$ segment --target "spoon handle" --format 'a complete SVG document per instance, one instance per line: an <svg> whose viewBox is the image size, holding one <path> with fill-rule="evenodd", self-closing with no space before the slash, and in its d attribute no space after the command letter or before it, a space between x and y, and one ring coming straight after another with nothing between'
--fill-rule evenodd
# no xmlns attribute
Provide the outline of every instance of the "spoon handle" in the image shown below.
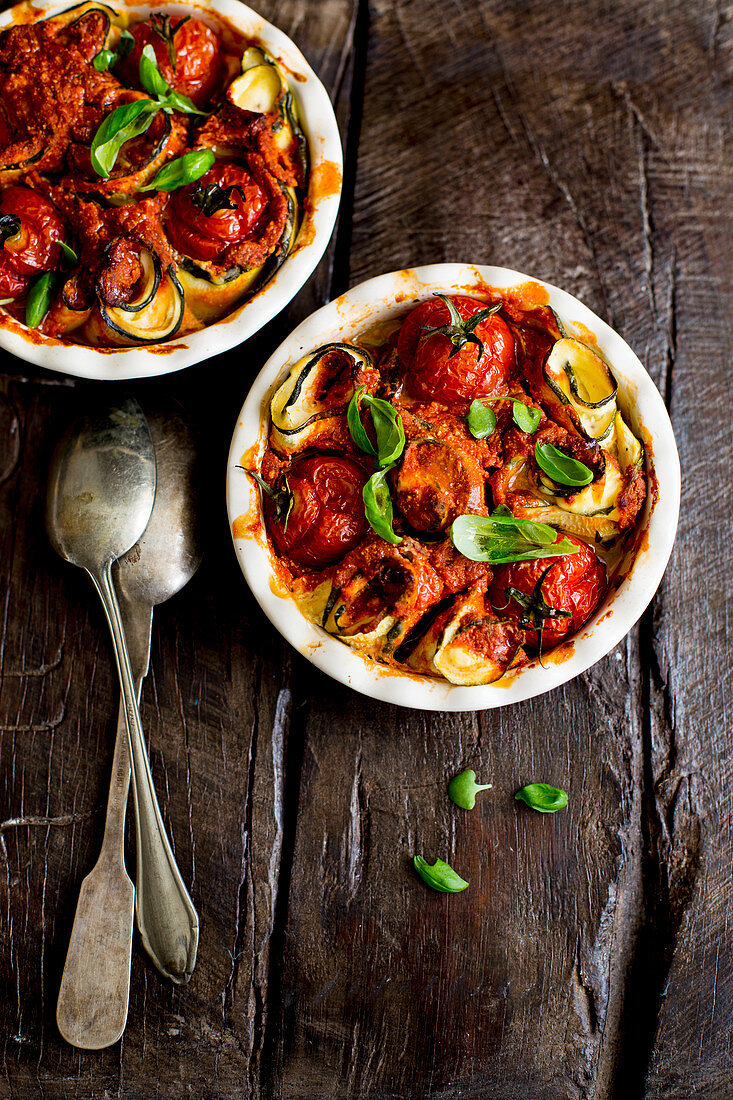
<svg viewBox="0 0 733 1100"><path fill-rule="evenodd" d="M111 630L119 673L130 745L137 839L136 914L143 944L161 973L178 984L185 984L190 978L195 964L198 942L198 916L178 870L165 830L155 792L146 751L120 612L111 577L111 563L107 563L99 572L90 574L102 600Z"/></svg>

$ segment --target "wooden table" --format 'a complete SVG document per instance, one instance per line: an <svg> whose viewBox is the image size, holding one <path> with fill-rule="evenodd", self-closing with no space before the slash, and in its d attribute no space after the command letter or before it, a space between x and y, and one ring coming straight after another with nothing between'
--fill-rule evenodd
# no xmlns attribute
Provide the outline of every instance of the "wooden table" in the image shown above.
<svg viewBox="0 0 733 1100"><path fill-rule="evenodd" d="M263 0L259 9L296 39L337 103L347 163L340 225L326 260L289 309L242 349L177 376L132 387L143 402L174 393L201 424L212 493L206 561L186 591L156 612L152 662L141 706L163 813L201 917L200 961L189 987L172 988L135 949L128 1027L122 1043L99 1054L82 1054L61 1042L54 1023L55 1002L79 885L98 854L119 695L105 622L86 578L54 556L43 529L43 487L52 444L89 386L3 358L0 380L0 1049L0 1097L149 1098L531 1098L725 1098L733 1096L731 862L733 831L730 611L731 421L731 14L718 0L626 0L549 5L543 0ZM316 306L368 276L404 266L450 260L493 263L535 274L580 296L634 346L663 393L674 422L684 472L681 520L673 558L653 603L623 644L586 674L535 701L484 713L439 716L373 703L326 678L288 648L257 608L236 566L225 514L223 474L232 427L249 383L283 335ZM408 869L414 851L451 860L472 883L461 896L432 895ZM549 818L518 807L512 793L530 779L567 787L569 809ZM472 814L459 811L446 798L446 779L467 765L494 784Z"/></svg>

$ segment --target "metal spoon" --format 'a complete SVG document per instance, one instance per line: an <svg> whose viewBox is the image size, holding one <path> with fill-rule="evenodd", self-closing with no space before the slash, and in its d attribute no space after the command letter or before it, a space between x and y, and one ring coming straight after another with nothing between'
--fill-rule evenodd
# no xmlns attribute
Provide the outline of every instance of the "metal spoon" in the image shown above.
<svg viewBox="0 0 733 1100"><path fill-rule="evenodd" d="M87 571L101 598L111 632L124 701L127 728L142 735L136 697L120 612L111 577L112 562L129 550L142 535L152 512L156 486L155 448L144 416L137 402L128 398L107 406L100 406L71 425L59 442L52 458L46 502L46 525L51 542L62 557ZM95 956L102 974L112 976L129 962L131 930L123 929L111 918L100 928L95 944ZM107 916L128 893L132 884L120 878L117 897L101 906ZM118 855L119 866L124 876L124 867Z"/></svg>
<svg viewBox="0 0 733 1100"><path fill-rule="evenodd" d="M131 946L135 892L124 866L123 839L130 770L130 759L124 710L120 707L104 838L99 860L82 885L58 1000L57 1022L62 1035L73 1045L96 1050L117 1042L125 1028L128 1004ZM149 662L153 606L166 601L189 581L201 559L200 512L196 505L199 491L196 463L196 449L186 423L174 408L147 417L156 452L158 480L154 509L144 535L116 565L113 571L138 696ZM159 865L161 846L155 844L156 858L141 866L142 843L138 842L138 920L144 944L157 964L172 955L171 932L174 940L181 934L176 922L171 922L165 909L161 912L156 901L158 886L150 881L151 869ZM195 912L184 903L175 908L175 915L183 921L183 935L189 937L186 971L189 976L195 960L198 924ZM128 950L109 958L110 925ZM197 927L191 937L191 911Z"/></svg>

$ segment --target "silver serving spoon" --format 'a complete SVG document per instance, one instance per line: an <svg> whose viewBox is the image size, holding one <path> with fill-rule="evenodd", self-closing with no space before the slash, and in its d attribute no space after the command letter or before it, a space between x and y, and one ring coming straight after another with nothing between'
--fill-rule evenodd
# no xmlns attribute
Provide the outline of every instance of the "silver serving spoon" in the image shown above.
<svg viewBox="0 0 733 1100"><path fill-rule="evenodd" d="M124 1030L127 1015L135 891L123 865L124 826L130 774L130 760L125 717L120 706L104 837L98 862L82 884L57 1005L57 1022L62 1035L72 1044L87 1049L101 1049L117 1041ZM137 693L148 670L153 608L180 590L193 575L201 559L200 518L195 446L187 426L177 411L170 408L147 418L156 453L158 484L152 515L142 538L117 563L113 571ZM176 955L176 941L181 937L188 943L184 971L168 975L177 981L186 980L194 966L198 933L197 916L173 863L172 868L160 837L166 835L150 812L144 787L140 800L148 810L138 815L137 908L142 941L158 966ZM172 891L158 892L172 873L177 880ZM109 941L124 943L125 949L110 956ZM144 823L154 824L152 835Z"/></svg>

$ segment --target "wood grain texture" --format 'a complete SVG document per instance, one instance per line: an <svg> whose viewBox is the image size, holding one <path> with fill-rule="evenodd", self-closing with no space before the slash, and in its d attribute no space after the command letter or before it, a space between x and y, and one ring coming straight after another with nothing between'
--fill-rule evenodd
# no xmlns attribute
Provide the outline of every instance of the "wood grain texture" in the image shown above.
<svg viewBox="0 0 733 1100"><path fill-rule="evenodd" d="M291 716L288 651L283 640L264 622L238 571L225 516L222 475L234 423L251 378L289 329L329 296L333 249L296 303L247 346L246 359L238 350L173 378L132 387L144 405L174 391L200 430L211 492L208 545L201 569L185 591L155 612L151 672L143 687L142 716L164 820L172 832L176 856L200 915L202 935L195 977L187 987L175 989L161 979L138 948L134 951L128 1028L121 1044L90 1057L63 1044L54 1023L55 1000L79 887L99 852L118 693L106 625L87 579L57 559L43 530L43 499L48 461L55 441L88 385L39 372L4 355L0 368L0 770L0 1097L102 1097L259 1096L269 1005L268 980L282 847L286 745ZM346 127L354 8L349 1L298 2L259 5L261 12L294 37L327 86Z"/></svg>
<svg viewBox="0 0 733 1100"><path fill-rule="evenodd" d="M242 349L163 381L132 387L143 402L174 392L200 426L212 489L209 548L200 571L183 593L156 611L151 673L144 687L142 714L163 814L202 920L200 959L190 986L173 990L135 949L128 1029L121 1045L84 1056L61 1042L52 1018L79 885L99 850L118 694L105 623L86 578L54 557L43 530L43 488L52 444L88 386L2 359L0 374L0 1098L200 1097L299 1100L516 1100L703 1099L733 1096L730 902L733 831L729 620L731 397L731 11L721 3L575 0L559 11L536 0L273 0L258 9L297 41L331 93L347 145L345 196L337 239L314 277L285 313ZM653 605L623 644L578 680L533 701L485 714L439 716L376 704L331 682L285 645L255 605L238 573L224 516L222 473L234 421L250 379L291 326L336 292L384 270L453 259L506 265L562 285L607 319L640 354L670 407L684 468L683 508L675 554ZM409 869L413 853L447 859L471 884L461 896L432 895ZM553 817L534 815L511 797L529 780L547 780L570 790L569 809ZM470 814L449 803L446 781L465 766L493 785Z"/></svg>

